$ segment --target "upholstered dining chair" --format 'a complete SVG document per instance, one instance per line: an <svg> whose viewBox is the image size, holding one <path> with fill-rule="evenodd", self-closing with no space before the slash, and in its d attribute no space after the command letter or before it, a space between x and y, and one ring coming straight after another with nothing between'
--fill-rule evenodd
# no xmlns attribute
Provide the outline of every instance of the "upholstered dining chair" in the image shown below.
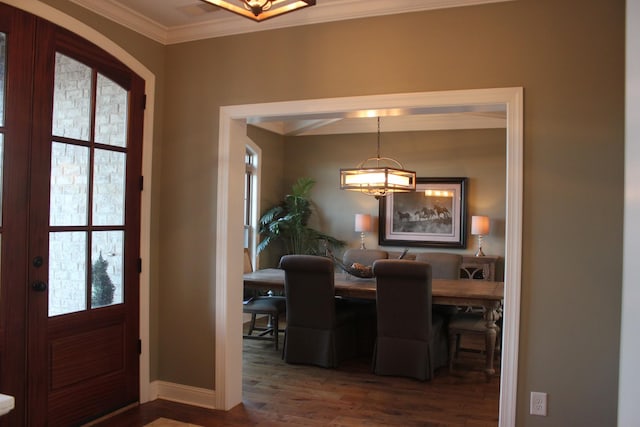
<svg viewBox="0 0 640 427"><path fill-rule="evenodd" d="M350 248L345 251L343 255L343 263L348 266L350 266L354 263L358 263L367 266L371 266L373 262L379 259L388 259L388 252L383 250L367 249L362 249Z"/></svg>
<svg viewBox="0 0 640 427"><path fill-rule="evenodd" d="M350 298L344 298L356 312L357 334L357 352L359 356L368 357L372 355L376 337L376 309L375 300L366 300ZM355 263L357 263L370 268L376 260L383 259L387 259L389 255L387 251L376 249L368 249L350 248L344 252L342 260L344 265L351 266Z"/></svg>
<svg viewBox="0 0 640 427"><path fill-rule="evenodd" d="M416 261L429 263L431 267L433 279L446 279L455 280L460 279L460 274L463 258L460 254L437 252L430 252L426 253L417 253L415 259ZM439 305L437 304L432 307L434 311L445 316L445 321L459 312L459 307L448 305Z"/></svg>
<svg viewBox="0 0 640 427"><path fill-rule="evenodd" d="M251 339L256 339L273 341L276 350L279 350L279 333L284 332L279 326L280 317L286 312L286 301L285 297L272 295L270 290L266 296L251 296L243 301L243 313L251 314L251 318L247 333L243 335L244 338ZM251 261L248 250L244 248L244 273L252 272L253 270ZM260 326L256 325L257 315L262 315L267 316L267 322L266 326ZM256 330L258 335L253 335Z"/></svg>
<svg viewBox="0 0 640 427"><path fill-rule="evenodd" d="M434 370L447 364L447 337L444 320L441 315L432 312L432 280L431 266L423 261L395 260L379 260L374 262L373 269L377 284L377 336L373 361L374 374L411 377L423 381L433 378Z"/></svg>
<svg viewBox="0 0 640 427"><path fill-rule="evenodd" d="M460 274L463 258L460 254L437 252L429 252L427 253L417 253L415 257L415 261L430 263L432 270L432 278L439 279L449 279L453 280L460 279Z"/></svg>
<svg viewBox="0 0 640 427"><path fill-rule="evenodd" d="M285 293L287 308L287 321L283 355L285 362L295 364L307 364L330 368L337 367L340 362L356 355L356 345L355 314L348 306L343 306L335 296L334 279L334 265L331 259L319 256L305 255L286 255L281 258L280 267L285 271Z"/></svg>

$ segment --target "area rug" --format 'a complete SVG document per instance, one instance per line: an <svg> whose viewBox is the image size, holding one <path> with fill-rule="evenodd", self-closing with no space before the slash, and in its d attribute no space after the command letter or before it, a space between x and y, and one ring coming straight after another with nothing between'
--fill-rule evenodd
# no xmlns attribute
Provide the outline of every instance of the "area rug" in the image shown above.
<svg viewBox="0 0 640 427"><path fill-rule="evenodd" d="M150 423L145 425L145 427L203 427L195 424L186 423L170 419L164 418L159 418Z"/></svg>

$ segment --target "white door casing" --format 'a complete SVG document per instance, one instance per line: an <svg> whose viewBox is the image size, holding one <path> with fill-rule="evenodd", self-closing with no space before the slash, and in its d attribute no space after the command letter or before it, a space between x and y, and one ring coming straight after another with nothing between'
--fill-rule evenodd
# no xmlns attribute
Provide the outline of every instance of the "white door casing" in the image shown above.
<svg viewBox="0 0 640 427"><path fill-rule="evenodd" d="M384 109L410 110L418 108L503 106L506 111L506 208L505 231L505 305L503 329L499 427L515 426L516 409L521 279L522 212L523 196L523 89L519 87L504 88L393 94L229 106L220 107L217 203L216 281L215 408L227 410L242 402L242 317L240 304L242 287L228 285L241 282L242 248L242 178L246 132L246 118L251 117L285 117ZM238 229L238 237L229 233Z"/></svg>

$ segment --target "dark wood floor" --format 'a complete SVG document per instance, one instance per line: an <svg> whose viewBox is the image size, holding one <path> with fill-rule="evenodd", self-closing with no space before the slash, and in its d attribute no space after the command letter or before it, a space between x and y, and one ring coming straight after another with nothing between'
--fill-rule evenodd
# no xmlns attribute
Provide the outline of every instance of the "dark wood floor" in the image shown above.
<svg viewBox="0 0 640 427"><path fill-rule="evenodd" d="M431 382L423 382L402 378L376 376L371 373L369 360L361 359L343 363L337 370L285 364L269 342L244 340L243 403L227 412L211 410L160 400L144 404L100 423L96 426L139 427L162 417L203 426L359 426L496 426L498 422L499 396L499 375L487 383L483 371L483 355L471 352L462 352L455 371L451 374L444 368L439 369Z"/></svg>

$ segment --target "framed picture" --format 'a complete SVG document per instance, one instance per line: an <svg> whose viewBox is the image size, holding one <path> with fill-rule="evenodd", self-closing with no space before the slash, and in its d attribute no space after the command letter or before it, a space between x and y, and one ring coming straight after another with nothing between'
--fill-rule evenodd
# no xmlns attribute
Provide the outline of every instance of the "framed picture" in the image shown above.
<svg viewBox="0 0 640 427"><path fill-rule="evenodd" d="M467 178L416 178L416 192L399 193L392 193L379 199L379 244L385 246L449 247L454 248L466 248L466 196Z"/></svg>

